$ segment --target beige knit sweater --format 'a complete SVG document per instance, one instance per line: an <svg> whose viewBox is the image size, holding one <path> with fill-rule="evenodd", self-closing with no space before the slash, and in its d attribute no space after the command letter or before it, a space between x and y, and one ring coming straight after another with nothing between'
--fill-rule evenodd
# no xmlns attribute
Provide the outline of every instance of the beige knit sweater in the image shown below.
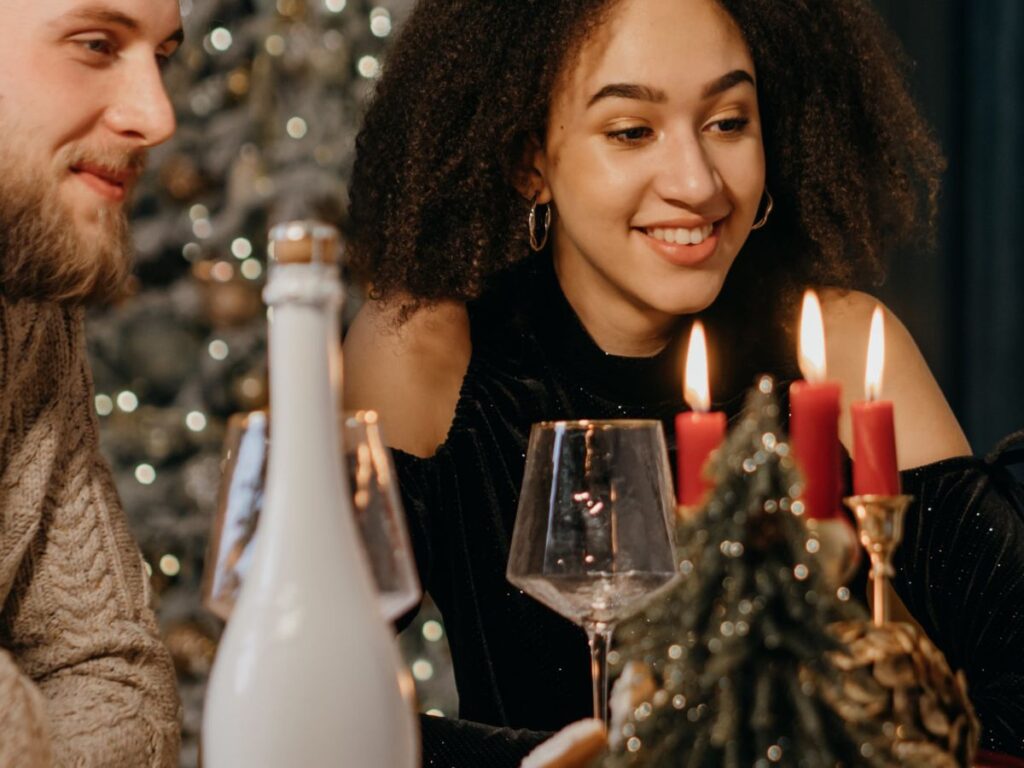
<svg viewBox="0 0 1024 768"><path fill-rule="evenodd" d="M54 766L134 768L177 764L180 709L170 657L160 641L149 605L148 581L139 552L129 532L107 466L99 454L90 373L84 351L82 312L50 304L0 300L0 768Z"/></svg>

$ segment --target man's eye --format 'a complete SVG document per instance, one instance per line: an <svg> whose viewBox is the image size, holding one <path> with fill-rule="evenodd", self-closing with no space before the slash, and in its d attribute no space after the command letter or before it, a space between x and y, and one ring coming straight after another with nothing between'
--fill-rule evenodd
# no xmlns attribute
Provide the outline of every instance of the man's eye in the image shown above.
<svg viewBox="0 0 1024 768"><path fill-rule="evenodd" d="M110 40L103 38L94 38L92 39L85 39L77 41L80 46L90 53L98 56L107 57L115 54L115 45Z"/></svg>

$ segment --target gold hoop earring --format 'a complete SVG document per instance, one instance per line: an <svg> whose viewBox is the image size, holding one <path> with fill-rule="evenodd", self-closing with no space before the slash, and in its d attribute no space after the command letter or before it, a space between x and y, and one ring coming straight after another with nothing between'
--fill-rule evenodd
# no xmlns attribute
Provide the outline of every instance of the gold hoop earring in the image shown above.
<svg viewBox="0 0 1024 768"><path fill-rule="evenodd" d="M537 196L535 196L532 203L528 218L530 247L535 252L540 252L545 246L548 239L552 218L552 208L551 204L544 205L545 209L543 231L540 240L537 239Z"/></svg>
<svg viewBox="0 0 1024 768"><path fill-rule="evenodd" d="M773 209L774 203L772 197L766 186L764 194L767 199L765 211L762 217L753 224L751 228L753 230L757 230L763 228L766 224Z"/></svg>

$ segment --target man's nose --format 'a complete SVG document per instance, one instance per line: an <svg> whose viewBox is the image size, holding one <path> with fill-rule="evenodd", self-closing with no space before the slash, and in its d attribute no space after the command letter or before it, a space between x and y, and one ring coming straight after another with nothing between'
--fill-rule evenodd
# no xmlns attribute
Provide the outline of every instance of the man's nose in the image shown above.
<svg viewBox="0 0 1024 768"><path fill-rule="evenodd" d="M169 139L174 133L176 126L175 114L164 84L160 69L155 59L124 68L122 77L116 83L117 92L111 96L111 104L106 113L106 122L111 129L123 137L128 138L143 147L155 146Z"/></svg>

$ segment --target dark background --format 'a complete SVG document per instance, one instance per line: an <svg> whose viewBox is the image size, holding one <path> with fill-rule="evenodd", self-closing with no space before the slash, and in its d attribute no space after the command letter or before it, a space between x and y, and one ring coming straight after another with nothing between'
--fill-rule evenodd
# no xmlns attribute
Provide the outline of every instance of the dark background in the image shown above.
<svg viewBox="0 0 1024 768"><path fill-rule="evenodd" d="M1024 0L874 0L915 64L910 76L913 93L935 130L950 165L944 178L938 250L893 254L889 279L878 293L903 320L919 344L977 453L984 454L1004 435L1024 427L1024 224L1024 153L1020 144L1024 136Z"/></svg>

